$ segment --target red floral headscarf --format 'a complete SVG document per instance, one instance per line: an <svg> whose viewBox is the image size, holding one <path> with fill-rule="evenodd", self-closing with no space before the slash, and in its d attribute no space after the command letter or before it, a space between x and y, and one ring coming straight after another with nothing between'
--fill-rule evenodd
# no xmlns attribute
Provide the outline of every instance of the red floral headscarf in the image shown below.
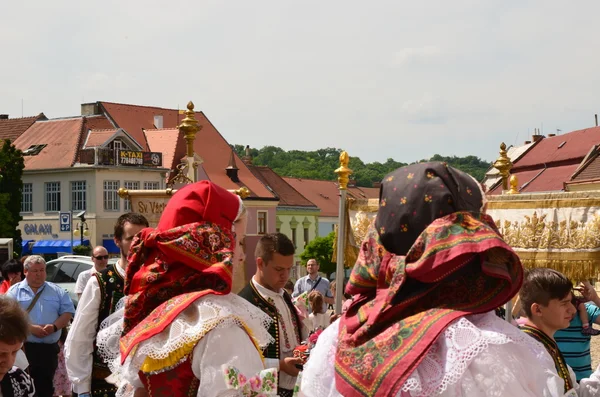
<svg viewBox="0 0 600 397"><path fill-rule="evenodd" d="M125 307L123 337L121 341L123 360L135 345L162 331L160 327L150 331L132 330L157 307L172 298L185 293L201 291L205 294L225 295L231 291L232 279L232 259L235 248L235 236L231 228L241 213L242 205L239 197L209 181L201 181L187 186L176 192L167 205L156 229L146 228L135 237L128 256L129 264L124 292L127 296ZM179 311L170 313L169 317L175 318L185 307L181 307Z"/></svg>
<svg viewBox="0 0 600 397"><path fill-rule="evenodd" d="M442 163L421 163L398 169L385 178L381 187L379 211L361 246L358 260L353 269L346 291L354 296L353 302L340 321L339 341L335 360L337 389L343 396L395 396L409 376L418 366L441 333L456 319L466 315L490 311L510 300L518 291L522 282L523 270L518 257L502 239L492 219L483 213L484 197L476 181L469 176Z"/></svg>

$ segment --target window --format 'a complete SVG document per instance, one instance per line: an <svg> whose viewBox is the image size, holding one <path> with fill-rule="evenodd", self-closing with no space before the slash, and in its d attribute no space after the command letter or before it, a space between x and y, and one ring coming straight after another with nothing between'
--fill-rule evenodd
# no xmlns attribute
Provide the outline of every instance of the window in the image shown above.
<svg viewBox="0 0 600 397"><path fill-rule="evenodd" d="M47 146L47 144L39 144L37 145L32 145L29 147L24 151L23 152L23 156L34 156L40 153L43 148Z"/></svg>
<svg viewBox="0 0 600 397"><path fill-rule="evenodd" d="M81 211L86 210L86 181L71 181L71 209L74 211Z"/></svg>
<svg viewBox="0 0 600 397"><path fill-rule="evenodd" d="M139 184L141 184L137 181L125 181L124 184L124 188L128 190L139 190ZM129 200L125 200L124 203L124 210L127 212L131 211L131 201Z"/></svg>
<svg viewBox="0 0 600 397"><path fill-rule="evenodd" d="M119 198L118 193L120 181L104 181L104 197L103 195L104 209L106 211L119 211Z"/></svg>
<svg viewBox="0 0 600 397"><path fill-rule="evenodd" d="M45 182L45 212L55 212L60 211L60 182Z"/></svg>
<svg viewBox="0 0 600 397"><path fill-rule="evenodd" d="M160 183L158 182L151 182L148 181L144 182L144 190L159 190L160 188Z"/></svg>
<svg viewBox="0 0 600 397"><path fill-rule="evenodd" d="M21 212L32 212L32 200L33 194L32 196L33 191L32 187L32 183L23 183L22 197L22 201Z"/></svg>
<svg viewBox="0 0 600 397"><path fill-rule="evenodd" d="M306 247L308 245L309 241L309 229L305 227L304 230L304 247Z"/></svg>
<svg viewBox="0 0 600 397"><path fill-rule="evenodd" d="M76 270L80 263L72 262L63 262L61 266L57 272L54 278L54 283L72 283L76 282L74 275Z"/></svg>
<svg viewBox="0 0 600 397"><path fill-rule="evenodd" d="M297 229L296 228L292 228L292 241L294 245L294 247L297 247L296 243L297 239L297 235L296 233Z"/></svg>
<svg viewBox="0 0 600 397"><path fill-rule="evenodd" d="M267 232L267 212L262 211L258 211L258 234L266 234Z"/></svg>

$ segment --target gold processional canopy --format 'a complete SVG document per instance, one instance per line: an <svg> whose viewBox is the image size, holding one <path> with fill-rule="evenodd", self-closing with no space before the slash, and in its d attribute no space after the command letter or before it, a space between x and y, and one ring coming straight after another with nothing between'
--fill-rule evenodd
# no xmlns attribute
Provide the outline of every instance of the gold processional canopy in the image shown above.
<svg viewBox="0 0 600 397"><path fill-rule="evenodd" d="M552 268L561 272L575 282L587 279L597 279L600 260L600 191L520 194L516 176L509 174L513 164L508 157L505 144L501 144L499 158L494 164L498 177L497 183L502 183L502 194L487 196L487 212L495 221L505 240L517 252L525 268L544 267ZM345 208L345 231L344 264L347 269L353 267L358 255L360 245L366 233L367 227L376 214L378 207L378 199L358 200L348 197ZM336 259L336 243L334 243L334 262Z"/></svg>

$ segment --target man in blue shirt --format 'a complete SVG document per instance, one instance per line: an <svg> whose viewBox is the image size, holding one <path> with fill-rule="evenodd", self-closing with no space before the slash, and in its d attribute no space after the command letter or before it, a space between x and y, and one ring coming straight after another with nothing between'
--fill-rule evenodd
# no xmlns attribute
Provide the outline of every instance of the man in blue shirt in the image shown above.
<svg viewBox="0 0 600 397"><path fill-rule="evenodd" d="M590 343L591 337L582 333L583 325L579 314L576 310L574 317L571 321L569 327L556 332L554 338L567 363L574 370L578 383L581 379L590 377L592 373L590 349ZM591 302L585 304L589 320L589 326L595 323L600 323L600 308Z"/></svg>
<svg viewBox="0 0 600 397"><path fill-rule="evenodd" d="M17 300L22 308L28 312L31 324L30 329L31 334L24 345L29 364L29 370L39 397L52 397L54 393L53 380L58 363L59 348L58 343L61 333L61 329L67 326L75 313L74 306L66 291L55 284L46 281L46 262L41 256L33 255L26 259L24 265L25 279L11 287L6 294Z"/></svg>
<svg viewBox="0 0 600 397"><path fill-rule="evenodd" d="M305 292L309 293L314 290L320 292L324 299L322 313L326 312L328 304L334 304L334 298L330 289L330 285L329 281L318 274L319 269L319 265L315 258L307 261L307 269L308 275L297 280L294 288L293 297L295 298Z"/></svg>

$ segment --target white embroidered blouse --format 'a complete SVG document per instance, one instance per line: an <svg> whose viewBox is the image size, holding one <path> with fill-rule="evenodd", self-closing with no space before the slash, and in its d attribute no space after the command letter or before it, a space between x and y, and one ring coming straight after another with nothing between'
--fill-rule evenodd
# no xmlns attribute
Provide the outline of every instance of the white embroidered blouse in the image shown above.
<svg viewBox="0 0 600 397"><path fill-rule="evenodd" d="M447 328L395 397L413 397L430 396L453 397L472 396L485 397L508 396L533 397L569 397L573 396L588 397L600 395L600 366L591 376L577 384L573 371L569 368L575 389L564 394L564 382L558 374L551 356L541 344L515 327L491 313L467 316L455 321ZM334 362L339 326L339 319L321 334L301 377L299 397L335 397L342 395L336 391Z"/></svg>

